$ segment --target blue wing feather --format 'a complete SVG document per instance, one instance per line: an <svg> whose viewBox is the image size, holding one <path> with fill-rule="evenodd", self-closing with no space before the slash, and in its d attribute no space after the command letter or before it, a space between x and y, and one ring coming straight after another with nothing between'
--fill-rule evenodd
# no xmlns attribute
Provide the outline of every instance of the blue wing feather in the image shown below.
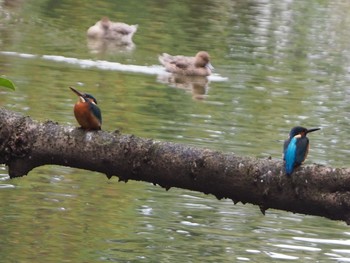
<svg viewBox="0 0 350 263"><path fill-rule="evenodd" d="M287 175L291 175L294 169L296 160L297 146L297 138L293 137L295 138L290 139L288 144L287 146L285 142L285 149L284 156L286 173Z"/></svg>
<svg viewBox="0 0 350 263"><path fill-rule="evenodd" d="M99 108L99 107L94 104L90 102L90 107L91 111L96 118L97 118L100 123L101 125L102 123L102 117L101 112Z"/></svg>
<svg viewBox="0 0 350 263"><path fill-rule="evenodd" d="M296 167L302 164L306 158L308 153L309 141L307 137L298 138L294 137L293 138L285 141L284 146L284 156L286 173L287 175L291 175L295 167Z"/></svg>

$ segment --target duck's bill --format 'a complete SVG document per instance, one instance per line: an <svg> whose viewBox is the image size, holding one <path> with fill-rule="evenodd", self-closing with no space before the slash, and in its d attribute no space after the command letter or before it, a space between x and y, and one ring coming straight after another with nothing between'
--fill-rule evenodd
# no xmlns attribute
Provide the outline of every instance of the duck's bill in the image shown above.
<svg viewBox="0 0 350 263"><path fill-rule="evenodd" d="M206 67L212 71L214 71L215 70L211 63L210 62L206 64Z"/></svg>

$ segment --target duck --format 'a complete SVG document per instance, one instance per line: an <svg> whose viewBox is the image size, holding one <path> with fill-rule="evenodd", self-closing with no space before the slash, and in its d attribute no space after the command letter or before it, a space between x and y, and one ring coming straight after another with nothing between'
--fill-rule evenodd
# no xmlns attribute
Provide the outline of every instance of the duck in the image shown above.
<svg viewBox="0 0 350 263"><path fill-rule="evenodd" d="M210 62L210 57L207 51L199 51L194 57L190 57L181 55L177 55L175 56L164 53L158 57L160 63L165 67L166 71L177 74L181 75L192 76L207 76L211 75L211 74L214 69Z"/></svg>
<svg viewBox="0 0 350 263"><path fill-rule="evenodd" d="M125 23L119 22L112 22L108 17L104 17L98 21L92 26L87 30L87 37L91 39L102 39L120 42L120 44L128 44L133 43L132 38L138 28L138 25L129 25Z"/></svg>

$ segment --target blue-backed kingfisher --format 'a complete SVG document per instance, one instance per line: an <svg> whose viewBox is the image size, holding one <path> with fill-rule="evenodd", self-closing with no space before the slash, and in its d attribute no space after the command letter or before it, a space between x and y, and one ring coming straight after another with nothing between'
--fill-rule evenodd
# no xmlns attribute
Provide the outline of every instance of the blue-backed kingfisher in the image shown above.
<svg viewBox="0 0 350 263"><path fill-rule="evenodd" d="M285 169L287 176L291 175L296 167L300 166L305 160L307 156L309 148L309 140L306 136L308 133L320 130L320 128L307 129L303 127L297 126L292 128L289 134L289 138L284 142L284 156L283 158L285 162Z"/></svg>
<svg viewBox="0 0 350 263"><path fill-rule="evenodd" d="M86 93L82 93L71 87L70 88L73 92L79 96L79 101L75 104L74 109L74 114L76 119L82 128L88 130L99 130L101 129L102 119L101 112L97 105L97 102L95 98L91 95Z"/></svg>

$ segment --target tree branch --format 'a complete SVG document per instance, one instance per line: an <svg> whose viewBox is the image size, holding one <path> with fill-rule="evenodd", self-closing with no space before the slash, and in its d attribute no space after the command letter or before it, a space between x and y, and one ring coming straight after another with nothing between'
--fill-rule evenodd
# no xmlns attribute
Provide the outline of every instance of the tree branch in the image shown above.
<svg viewBox="0 0 350 263"><path fill-rule="evenodd" d="M284 175L283 162L279 160L250 158L237 156L233 154L191 147L185 145L140 138L130 135L124 135L117 132L98 131L88 132L81 129L57 124L50 121L43 123L37 122L28 117L0 108L0 163L8 166L9 174L11 178L25 175L34 168L42 165L51 164L73 167L104 173L107 177L118 176L121 181L133 180L150 182L161 186L168 190L172 187L187 189L215 195L218 199L225 198L232 199L234 203L240 202L258 205L263 213L269 208L273 208L298 213L321 216L336 220L343 220L350 225L350 169L333 168L317 165L303 166L297 169L290 178Z"/></svg>

